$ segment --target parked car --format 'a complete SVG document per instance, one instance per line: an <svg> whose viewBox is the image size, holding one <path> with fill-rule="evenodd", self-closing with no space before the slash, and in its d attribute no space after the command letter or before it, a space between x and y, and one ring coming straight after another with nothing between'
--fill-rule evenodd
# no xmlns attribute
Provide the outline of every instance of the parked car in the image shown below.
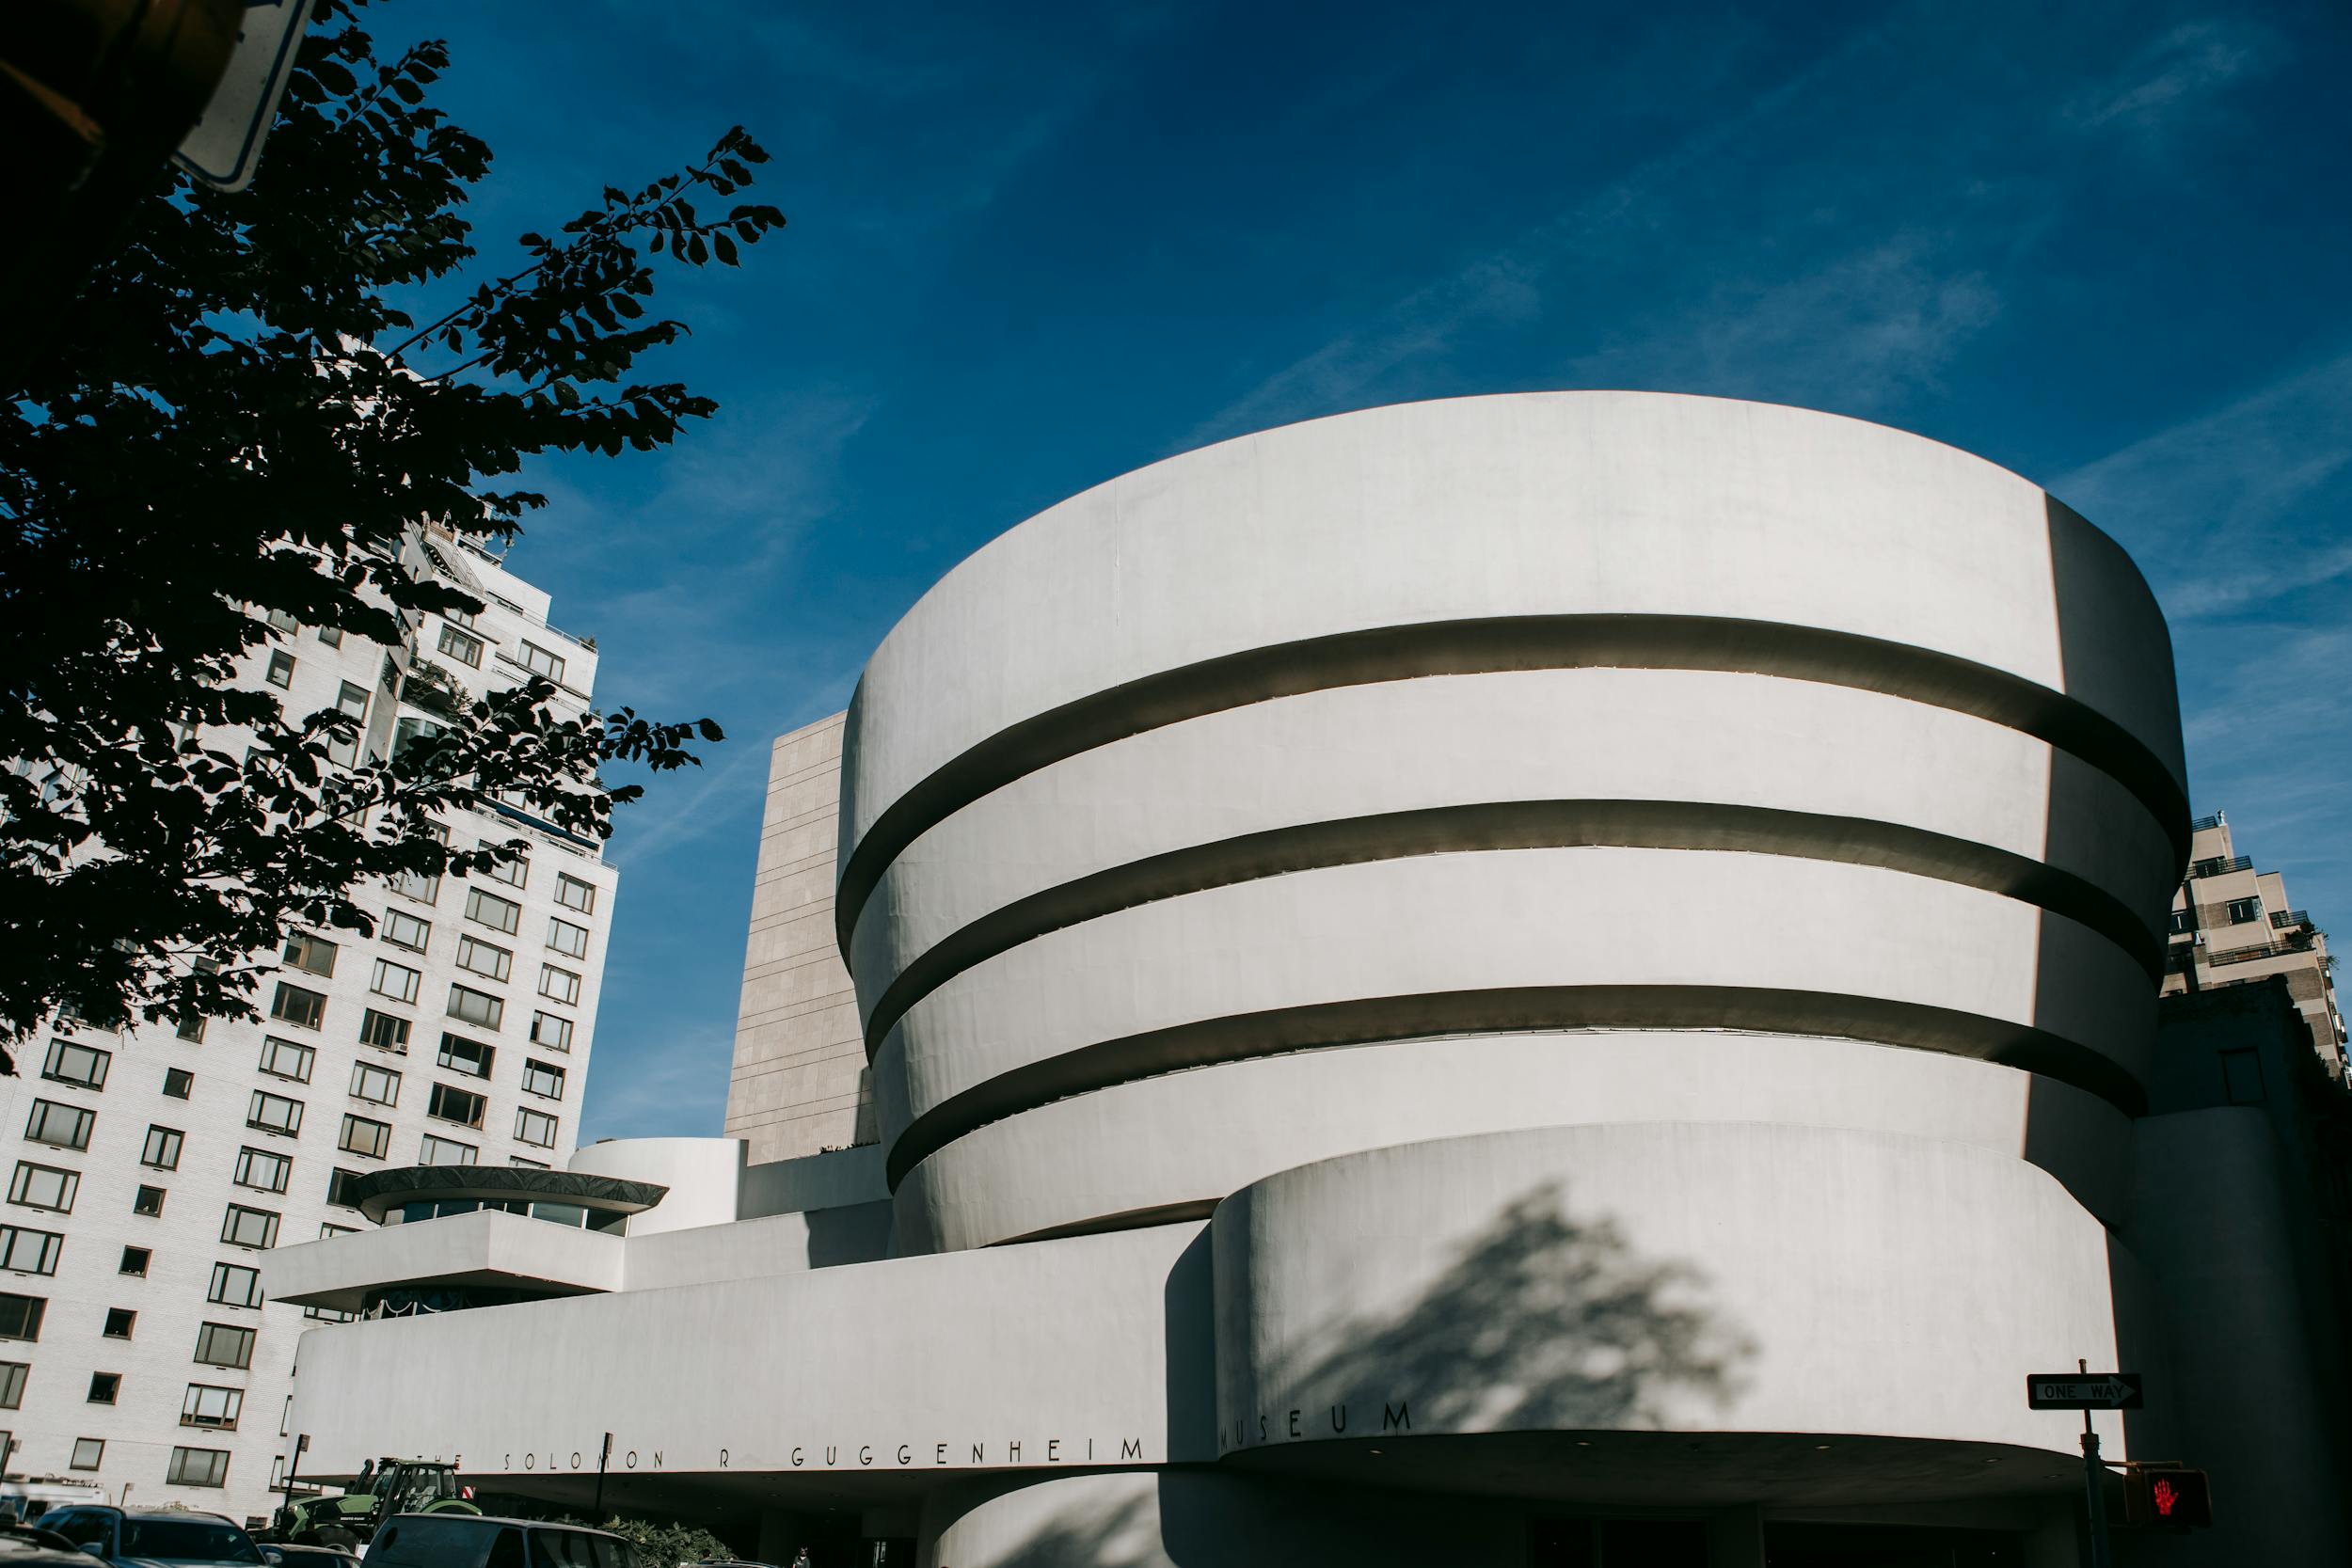
<svg viewBox="0 0 2352 1568"><path fill-rule="evenodd" d="M41 1528L0 1523L0 1568L87 1568L91 1559L73 1549L66 1540Z"/></svg>
<svg viewBox="0 0 2352 1568"><path fill-rule="evenodd" d="M128 1511L119 1507L79 1505L49 1511L40 1525L101 1561L131 1568L149 1563L170 1564L182 1568L267 1568L260 1548L238 1524L221 1515L187 1510Z"/></svg>
<svg viewBox="0 0 2352 1568"><path fill-rule="evenodd" d="M382 1524L364 1555L364 1568L648 1568L629 1542L607 1532L577 1526L483 1515L403 1513Z"/></svg>

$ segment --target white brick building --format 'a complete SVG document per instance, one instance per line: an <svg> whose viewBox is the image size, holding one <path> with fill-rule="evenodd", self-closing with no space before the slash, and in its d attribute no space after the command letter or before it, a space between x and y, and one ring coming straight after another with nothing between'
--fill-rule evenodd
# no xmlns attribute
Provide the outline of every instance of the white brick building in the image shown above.
<svg viewBox="0 0 2352 1568"><path fill-rule="evenodd" d="M255 995L264 1019L178 1033L163 1024L117 1035L80 1027L53 1029L20 1048L17 1076L0 1080L0 1158L10 1181L0 1213L0 1414L10 1474L87 1480L149 1505L177 1500L242 1516L266 1512L304 1308L261 1301L259 1251L363 1225L340 1192L346 1173L421 1164L563 1164L574 1147L616 880L596 845L517 813L453 819L453 841L526 839L531 857L506 875L373 892L374 938L336 930L295 941ZM486 603L470 624L412 616L410 644L397 650L289 625L249 657L246 679L279 688L290 717L342 703L366 719L363 747L376 756L434 718L434 674L474 693L548 673L575 711L587 707L596 663L595 645L548 626L548 595L446 535L417 543L418 559Z"/></svg>

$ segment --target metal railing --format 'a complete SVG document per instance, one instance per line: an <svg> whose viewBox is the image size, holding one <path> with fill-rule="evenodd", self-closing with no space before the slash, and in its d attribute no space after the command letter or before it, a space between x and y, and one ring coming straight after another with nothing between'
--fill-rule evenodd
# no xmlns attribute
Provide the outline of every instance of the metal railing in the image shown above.
<svg viewBox="0 0 2352 1568"><path fill-rule="evenodd" d="M2270 923L2275 927L2311 927L2312 923L2307 912L2298 909L2270 912Z"/></svg>
<svg viewBox="0 0 2352 1568"><path fill-rule="evenodd" d="M2249 856L2236 856L2225 858L2217 857L2197 862L2190 867L2189 876L2193 879L2208 878L2250 869L2252 863Z"/></svg>
<svg viewBox="0 0 2352 1568"><path fill-rule="evenodd" d="M2220 812L2217 812L2210 815L2193 819L2190 825L2192 832L2206 831L2221 826L2226 822L2226 816Z"/></svg>

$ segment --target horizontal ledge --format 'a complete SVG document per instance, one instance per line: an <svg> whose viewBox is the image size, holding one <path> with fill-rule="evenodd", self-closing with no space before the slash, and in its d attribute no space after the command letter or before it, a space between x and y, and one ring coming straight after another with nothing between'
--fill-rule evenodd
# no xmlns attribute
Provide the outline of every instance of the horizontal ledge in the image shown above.
<svg viewBox="0 0 2352 1568"><path fill-rule="evenodd" d="M1982 663L1887 640L1815 627L1735 618L1649 614L1581 614L1445 621L1370 629L1250 649L1139 677L1021 721L964 751L911 787L875 817L843 863L835 906L836 941L846 960L858 917L888 864L927 830L998 787L1065 758L1139 734L1214 712L1314 690L1435 675L1589 667L1709 670L1758 673L1873 690L1982 718L2042 740L2107 773L2142 800L2174 844L2176 860L2185 864L2187 801L2182 785L2152 750L2120 723L2062 692Z"/></svg>
<svg viewBox="0 0 2352 1568"><path fill-rule="evenodd" d="M2096 1095L2130 1117L2145 1113L2145 1089L2124 1067L2087 1047L2041 1029L1927 1005L1819 991L1747 987L1608 985L1507 988L1354 999L1212 1019L1106 1040L1017 1068L960 1092L915 1117L888 1149L885 1179L894 1192L915 1164L950 1142L983 1126L1072 1096L1186 1069L1304 1050L1403 1041L1434 1037L1604 1029L1703 1029L1836 1037L1975 1058L2036 1073Z"/></svg>
<svg viewBox="0 0 2352 1568"><path fill-rule="evenodd" d="M924 997L976 965L1053 931L1168 897L1295 872L1434 854L1593 847L1751 852L1875 866L2000 894L2066 917L2100 934L2134 958L2155 984L2162 975L2162 941L2116 896L2084 878L2022 855L1951 835L1879 820L1708 801L1634 800L1539 800L1478 803L1375 815L1274 829L1165 852L1095 873L1023 897L959 928L920 954L884 988L864 1027L868 1057L895 1024Z"/></svg>

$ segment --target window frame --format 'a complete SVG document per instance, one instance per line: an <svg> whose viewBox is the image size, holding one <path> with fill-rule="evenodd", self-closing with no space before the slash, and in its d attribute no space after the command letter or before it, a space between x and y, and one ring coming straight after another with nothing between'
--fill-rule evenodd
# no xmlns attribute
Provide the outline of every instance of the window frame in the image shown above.
<svg viewBox="0 0 2352 1568"><path fill-rule="evenodd" d="M40 1212L71 1214L77 1200L81 1173L75 1169L44 1165L37 1162L20 1159L11 1177L8 1202ZM56 1203L35 1201L27 1196L32 1191L35 1178L56 1177L56 1190L63 1201Z"/></svg>
<svg viewBox="0 0 2352 1568"><path fill-rule="evenodd" d="M90 1107L36 1097L31 1106L24 1134L24 1141L77 1152L87 1152L94 1127L95 1112ZM51 1122L65 1121L64 1136L51 1136Z"/></svg>
<svg viewBox="0 0 2352 1568"><path fill-rule="evenodd" d="M347 1112L342 1117L337 1147L339 1151L351 1153L363 1158L383 1159L388 1155L392 1128L390 1123ZM373 1147L360 1147L352 1141L355 1127L373 1130Z"/></svg>
<svg viewBox="0 0 2352 1568"><path fill-rule="evenodd" d="M306 1085L310 1084L315 1068L316 1048L303 1043L265 1035L256 1070L282 1080ZM293 1053L298 1070L289 1070L277 1064L283 1053Z"/></svg>
<svg viewBox="0 0 2352 1568"><path fill-rule="evenodd" d="M44 1080L65 1084L96 1091L103 1091L110 1072L113 1052L61 1036L53 1036L40 1075ZM93 1076L74 1076L64 1070L60 1063L74 1052L89 1056Z"/></svg>
<svg viewBox="0 0 2352 1568"><path fill-rule="evenodd" d="M482 1132L486 1117L487 1095L434 1080L425 1111L427 1117ZM471 1103L471 1117L453 1116L443 1109L446 1099L452 1098Z"/></svg>
<svg viewBox="0 0 2352 1568"><path fill-rule="evenodd" d="M514 1136L516 1142L531 1147L545 1148L554 1148L560 1135L560 1118L555 1115L528 1106L517 1106ZM536 1128L544 1124L545 1139L532 1136L530 1130Z"/></svg>
<svg viewBox="0 0 2352 1568"><path fill-rule="evenodd" d="M304 1117L305 1104L303 1101L280 1095L258 1087L251 1091L246 1125L249 1128L289 1137L298 1137ZM268 1101L292 1107L292 1121L284 1123L263 1119L262 1114Z"/></svg>
<svg viewBox="0 0 2352 1568"><path fill-rule="evenodd" d="M236 1246L258 1252L274 1248L283 1218L282 1212L262 1210L233 1201L226 1204L219 1241L221 1244ZM260 1228L262 1240L256 1242L246 1239L247 1227L244 1222L248 1218L259 1218L262 1223Z"/></svg>

